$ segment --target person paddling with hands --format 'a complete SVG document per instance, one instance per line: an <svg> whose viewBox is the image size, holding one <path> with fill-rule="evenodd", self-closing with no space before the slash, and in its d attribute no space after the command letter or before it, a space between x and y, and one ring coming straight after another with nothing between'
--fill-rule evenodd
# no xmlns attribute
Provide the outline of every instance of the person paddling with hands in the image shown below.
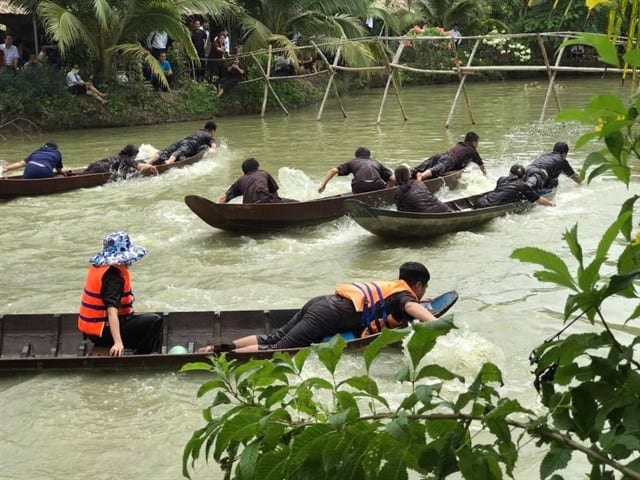
<svg viewBox="0 0 640 480"><path fill-rule="evenodd" d="M90 265L83 289L78 320L78 329L97 346L108 350L109 356L123 356L126 349L136 354L144 354L159 353L162 342L162 317L154 313L135 314L133 308L134 296L132 291L129 265L147 255L147 251L144 247L133 245L129 236L126 232L117 231L106 235L103 240L103 249L90 260Z"/></svg>
<svg viewBox="0 0 640 480"><path fill-rule="evenodd" d="M52 178L56 173L66 175L70 175L69 171L63 172L62 155L55 142L49 141L43 146L35 150L27 157L23 160L16 162L4 167L0 167L0 176L4 176L5 172L25 167L24 168L23 179L31 179Z"/></svg>
<svg viewBox="0 0 640 480"><path fill-rule="evenodd" d="M233 341L232 345L225 345L223 349L239 352L253 352L267 350L305 347L322 341L326 337L349 331L359 337L366 337L379 332L385 328L398 328L407 326L414 319L422 322L435 321L434 315L420 303L430 279L430 274L426 266L418 262L406 262L400 266L398 279L391 281L375 281L363 283L347 283L338 285L333 294L315 297L310 300L281 328L270 334L246 336ZM214 352L216 347L209 345L198 350L201 353Z"/></svg>
<svg viewBox="0 0 640 480"><path fill-rule="evenodd" d="M371 152L366 147L360 147L355 152L355 158L328 171L319 186L318 193L323 193L328 182L337 175L342 176L353 174L353 178L351 182L351 189L354 194L384 189L395 185L395 179L392 171L371 157Z"/></svg>

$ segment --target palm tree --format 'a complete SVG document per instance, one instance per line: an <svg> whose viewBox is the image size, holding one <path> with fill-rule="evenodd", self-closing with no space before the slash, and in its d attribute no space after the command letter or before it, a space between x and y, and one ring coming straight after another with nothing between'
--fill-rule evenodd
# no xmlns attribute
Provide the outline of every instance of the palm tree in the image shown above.
<svg viewBox="0 0 640 480"><path fill-rule="evenodd" d="M417 0L412 2L425 17L425 19L430 26L439 26L448 29L457 24L468 30L475 28L487 20L490 8L485 0Z"/></svg>
<svg viewBox="0 0 640 480"><path fill-rule="evenodd" d="M238 20L243 43L248 50L262 49L270 45L288 50L290 55L295 58L295 43L292 38L294 34L304 39L313 39L318 43L327 43L336 41L363 37L368 34L363 21L369 16L382 19L384 22L393 24L393 18L385 8L373 6L375 2L367 0L247 0L239 2L243 9ZM374 55L368 47L360 44L349 44L342 47L342 55L350 65L368 64ZM335 52L335 46L327 46L322 49Z"/></svg>
<svg viewBox="0 0 640 480"><path fill-rule="evenodd" d="M197 13L215 15L223 15L231 11L231 4L225 0L96 0L79 2L75 0L11 0L16 4L23 6L37 13L50 37L56 41L63 57L77 48L84 48L88 53L95 78L99 80L113 78L114 60L117 55L134 60L149 61L154 74L160 78L162 83L166 86L166 80L157 60L138 42L154 30L163 31L183 46L187 55L197 61L196 52L191 42L189 30L182 20L184 15Z"/></svg>

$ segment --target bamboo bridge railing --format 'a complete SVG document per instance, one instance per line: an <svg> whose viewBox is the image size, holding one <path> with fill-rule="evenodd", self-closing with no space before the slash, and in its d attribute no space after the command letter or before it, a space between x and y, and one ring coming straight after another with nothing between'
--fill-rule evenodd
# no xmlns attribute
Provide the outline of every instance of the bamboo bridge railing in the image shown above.
<svg viewBox="0 0 640 480"><path fill-rule="evenodd" d="M458 79L458 87L450 108L444 127L449 127L460 96L463 95L471 124L476 124L473 112L471 99L465 85L468 77L481 72L546 72L549 81L539 119L540 122L544 121L550 98L554 99L557 109L561 109L560 101L555 88L556 75L563 72L592 73L622 72L621 69L608 67L568 66L561 65L566 48L560 47L556 53L555 60L552 64L547 53L545 40L554 39L558 42L567 38L573 38L578 35L574 32L556 32L552 33L483 35L461 37L461 41L474 42L464 66L458 57L459 47L453 49L454 68L433 68L429 65L419 68L400 63L403 51L410 45L420 42L452 42L452 37L432 36L367 37L320 44L313 42L307 46L297 46L292 49L276 49L271 46L264 50L240 54L245 60L251 59L257 66L261 76L240 83L264 81L264 89L261 116L265 115L269 93L273 95L284 114L289 115L288 110L272 86L272 82L319 76L328 76L324 93L316 119L320 121L332 87L343 115L346 119L347 114L334 81L337 72L357 73L366 72L382 72L387 76L376 123L380 124L391 85L404 120L408 121L408 117L401 98L401 90L396 81L396 73L400 71L447 76L455 75ZM543 63L539 64L483 65L474 65L474 60L484 60L476 56L483 41L497 39L506 40L535 38ZM324 66L316 72L283 76L273 75L272 56L294 50L295 53L312 50ZM350 44L373 44L379 53L380 64L359 67L353 67L339 64L345 46ZM327 50L336 51L331 62L325 54ZM267 55L266 69L258 58L262 55ZM395 52L390 59L388 54L395 45Z"/></svg>

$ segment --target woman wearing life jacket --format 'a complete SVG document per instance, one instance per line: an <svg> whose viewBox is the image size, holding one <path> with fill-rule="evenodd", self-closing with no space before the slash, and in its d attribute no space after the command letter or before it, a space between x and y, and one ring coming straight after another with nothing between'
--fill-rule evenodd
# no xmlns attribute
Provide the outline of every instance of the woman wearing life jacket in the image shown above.
<svg viewBox="0 0 640 480"><path fill-rule="evenodd" d="M298 348L322 341L325 337L348 331L353 332L359 336L367 336L384 328L396 328L407 325L410 320L431 321L436 318L419 302L425 292L430 276L428 269L423 264L416 262L406 262L400 266L399 280L344 284L338 285L334 294L316 297L308 301L283 327L268 335L252 335L235 340L227 347L239 352L250 352L273 349ZM213 351L213 347L209 345L199 351Z"/></svg>
<svg viewBox="0 0 640 480"><path fill-rule="evenodd" d="M135 314L133 308L134 296L132 291L130 274L128 268L132 263L144 257L148 253L144 247L133 245L128 234L124 232L112 232L103 239L103 250L92 258L82 294L78 323L79 330L97 346L108 347L110 356L122 356L126 348L136 354L148 354L160 351L162 335L162 317L154 313Z"/></svg>

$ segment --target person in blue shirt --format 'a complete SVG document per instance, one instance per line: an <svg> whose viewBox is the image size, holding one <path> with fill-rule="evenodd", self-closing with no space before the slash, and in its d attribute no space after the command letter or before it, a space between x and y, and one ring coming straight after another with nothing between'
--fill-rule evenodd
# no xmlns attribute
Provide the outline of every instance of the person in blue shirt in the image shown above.
<svg viewBox="0 0 640 480"><path fill-rule="evenodd" d="M162 69L168 84L170 85L172 81L173 77L173 73L171 65L169 61L167 60L166 53L162 52L159 54L158 61ZM153 86L156 91L161 89L166 90L168 89L165 87L161 86L160 81L158 77L152 74L151 78L151 82Z"/></svg>
<svg viewBox="0 0 640 480"><path fill-rule="evenodd" d="M54 170L59 174L66 174L63 171L62 156L55 142L49 141L42 147L34 151L25 159L2 168L0 172L8 171L24 167L23 179L29 179L51 178L55 175Z"/></svg>

